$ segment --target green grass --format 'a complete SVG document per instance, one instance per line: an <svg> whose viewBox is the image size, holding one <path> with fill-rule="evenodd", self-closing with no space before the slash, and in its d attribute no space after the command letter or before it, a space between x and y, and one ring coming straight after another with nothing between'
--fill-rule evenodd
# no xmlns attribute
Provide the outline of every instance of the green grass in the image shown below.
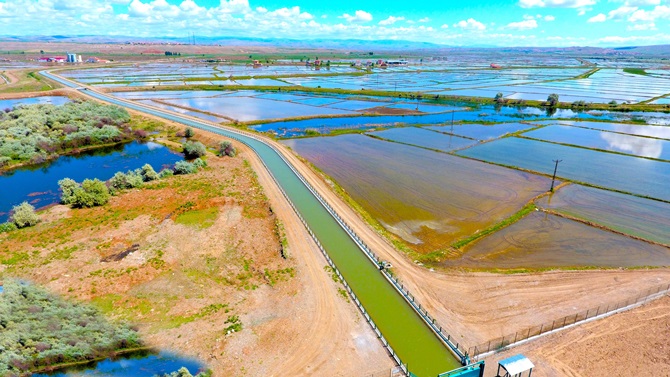
<svg viewBox="0 0 670 377"><path fill-rule="evenodd" d="M219 211L220 210L216 207L199 210L188 211L180 214L175 218L175 223L191 226L197 227L201 229L205 229L211 227L215 221L218 216Z"/></svg>
<svg viewBox="0 0 670 377"><path fill-rule="evenodd" d="M646 69L638 68L625 68L622 70L626 73L632 74L639 75L647 76L649 74L644 70Z"/></svg>
<svg viewBox="0 0 670 377"><path fill-rule="evenodd" d="M479 239L495 232L519 221L528 214L536 209L535 203L529 203L516 213L500 222L480 232L474 234L466 238L456 242L451 245L453 248L458 249Z"/></svg>

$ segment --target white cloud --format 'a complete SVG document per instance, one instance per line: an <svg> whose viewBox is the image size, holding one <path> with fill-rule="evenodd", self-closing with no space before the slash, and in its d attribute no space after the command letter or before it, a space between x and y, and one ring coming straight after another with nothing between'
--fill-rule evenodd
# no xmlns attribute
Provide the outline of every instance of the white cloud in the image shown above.
<svg viewBox="0 0 670 377"><path fill-rule="evenodd" d="M663 5L661 6L656 6L653 10L649 11L643 10L637 10L631 14L627 21L633 22L644 21L654 21L657 19L670 19L670 7Z"/></svg>
<svg viewBox="0 0 670 377"><path fill-rule="evenodd" d="M260 6L256 8L256 11L259 13L267 13L268 11L268 9L264 7L263 7Z"/></svg>
<svg viewBox="0 0 670 377"><path fill-rule="evenodd" d="M452 26L459 28L470 30L485 30L486 26L482 23L472 18L467 19L469 20L462 20Z"/></svg>
<svg viewBox="0 0 670 377"><path fill-rule="evenodd" d="M601 13L588 19L588 22L591 23L596 23L605 22L607 18L608 17L604 14Z"/></svg>
<svg viewBox="0 0 670 377"><path fill-rule="evenodd" d="M639 8L635 7L631 7L629 6L625 5L609 12L608 15L608 19L614 19L616 20L623 19L630 14L634 12Z"/></svg>
<svg viewBox="0 0 670 377"><path fill-rule="evenodd" d="M531 19L518 22L516 22L508 23L507 28L517 30L529 30L534 29L538 27L537 21L535 19Z"/></svg>
<svg viewBox="0 0 670 377"><path fill-rule="evenodd" d="M405 17L399 17L389 16L388 18L379 22L378 24L384 26L391 25L399 21L401 21L405 20Z"/></svg>
<svg viewBox="0 0 670 377"><path fill-rule="evenodd" d="M430 18L429 17L426 17L419 19L418 22L423 23L425 23L430 22Z"/></svg>
<svg viewBox="0 0 670 377"><path fill-rule="evenodd" d="M341 16L341 18L343 18L349 22L352 23L363 23L367 22L372 21L373 18L371 14L365 11L361 10L357 10L353 16L346 13Z"/></svg>
<svg viewBox="0 0 670 377"><path fill-rule="evenodd" d="M444 29L448 29L449 27L449 25L448 24L445 24L441 25L441 28Z"/></svg>
<svg viewBox="0 0 670 377"><path fill-rule="evenodd" d="M550 8L581 8L589 6L596 4L597 0L520 0L519 5L523 8L531 8L535 7Z"/></svg>
<svg viewBox="0 0 670 377"><path fill-rule="evenodd" d="M551 15L546 15L544 18L544 20L550 22L555 20L555 17Z"/></svg>

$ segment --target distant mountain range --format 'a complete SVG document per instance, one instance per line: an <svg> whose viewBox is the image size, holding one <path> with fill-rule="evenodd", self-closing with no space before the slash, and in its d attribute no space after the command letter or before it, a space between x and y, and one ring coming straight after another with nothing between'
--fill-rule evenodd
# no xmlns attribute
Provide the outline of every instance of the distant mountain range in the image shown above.
<svg viewBox="0 0 670 377"><path fill-rule="evenodd" d="M306 49L330 49L360 51L373 50L377 51L420 50L436 50L493 49L503 52L515 52L536 53L559 52L580 54L652 55L656 56L670 54L670 45L616 47L614 48L585 47L501 47L493 45L453 46L433 43L399 40L313 39L300 40L292 39L276 39L233 37L209 37L195 36L195 42L199 45L210 45L258 47L272 47ZM188 37L158 37L146 38L127 36L73 36L55 35L53 36L0 36L0 42L51 42L74 43L101 43L120 44L125 43L190 44L194 41Z"/></svg>

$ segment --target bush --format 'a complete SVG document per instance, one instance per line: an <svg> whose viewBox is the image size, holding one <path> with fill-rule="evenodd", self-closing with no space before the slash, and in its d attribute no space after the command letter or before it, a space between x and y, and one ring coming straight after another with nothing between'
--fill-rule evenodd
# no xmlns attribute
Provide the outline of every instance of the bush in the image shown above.
<svg viewBox="0 0 670 377"><path fill-rule="evenodd" d="M167 177L173 176L174 175L174 171L171 169L164 169L160 171L159 176L161 179Z"/></svg>
<svg viewBox="0 0 670 377"><path fill-rule="evenodd" d="M175 165L174 170L174 174L180 175L189 174L195 173L197 171L197 167L193 164L186 161L178 161Z"/></svg>
<svg viewBox="0 0 670 377"><path fill-rule="evenodd" d="M195 136L195 132L194 132L193 128L189 127L187 127L184 132L184 136L187 138L191 138L191 137Z"/></svg>
<svg viewBox="0 0 670 377"><path fill-rule="evenodd" d="M194 142L188 141L183 144L183 151L187 159L188 158L196 158L204 156L206 153L206 148L203 144L199 142Z"/></svg>
<svg viewBox="0 0 670 377"><path fill-rule="evenodd" d="M225 156L234 157L236 154L236 149L232 144L230 141L222 141L219 145L218 152L218 156L222 156L221 157Z"/></svg>
<svg viewBox="0 0 670 377"><path fill-rule="evenodd" d="M110 195L109 190L105 184L105 183L97 179L92 180L87 179L82 182L81 186L75 189L71 205L76 208L86 208L103 205L109 201Z"/></svg>
<svg viewBox="0 0 670 377"><path fill-rule="evenodd" d="M18 229L16 225L12 222L7 222L3 223L0 223L0 233L3 233L12 231Z"/></svg>
<svg viewBox="0 0 670 377"><path fill-rule="evenodd" d="M11 220L16 226L17 228L21 228L33 226L37 224L39 220L39 216L35 213L35 209L32 205L27 202L24 202L19 205L13 207L12 211Z"/></svg>
<svg viewBox="0 0 670 377"><path fill-rule="evenodd" d="M61 193L61 204L72 204L74 200L74 192L79 186L75 181L69 178L65 178L58 181Z"/></svg>
<svg viewBox="0 0 670 377"><path fill-rule="evenodd" d="M148 182L150 181L157 180L160 178L153 168L150 164L146 164L142 166L141 171L141 175L143 179L144 182Z"/></svg>
<svg viewBox="0 0 670 377"><path fill-rule="evenodd" d="M200 158L196 158L192 163L198 170L207 166L207 162L204 160Z"/></svg>
<svg viewBox="0 0 670 377"><path fill-rule="evenodd" d="M555 93L553 93L548 96L547 101L548 105L553 107L557 105L559 101L559 95Z"/></svg>

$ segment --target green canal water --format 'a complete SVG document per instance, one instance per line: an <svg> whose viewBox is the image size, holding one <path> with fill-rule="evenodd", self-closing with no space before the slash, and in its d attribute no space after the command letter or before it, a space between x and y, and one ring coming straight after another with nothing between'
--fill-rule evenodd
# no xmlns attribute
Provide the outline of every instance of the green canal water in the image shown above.
<svg viewBox="0 0 670 377"><path fill-rule="evenodd" d="M275 150L260 141L220 128L172 115L161 111L135 105L91 91L81 91L83 93L114 104L158 116L190 126L237 139L252 147L267 166L269 170L294 204L298 211L312 230L368 313L403 363L407 364L409 370L419 377L428 377L460 367L460 363L456 358L385 278L347 233L322 205ZM73 84L44 73L42 73L69 86Z"/></svg>

